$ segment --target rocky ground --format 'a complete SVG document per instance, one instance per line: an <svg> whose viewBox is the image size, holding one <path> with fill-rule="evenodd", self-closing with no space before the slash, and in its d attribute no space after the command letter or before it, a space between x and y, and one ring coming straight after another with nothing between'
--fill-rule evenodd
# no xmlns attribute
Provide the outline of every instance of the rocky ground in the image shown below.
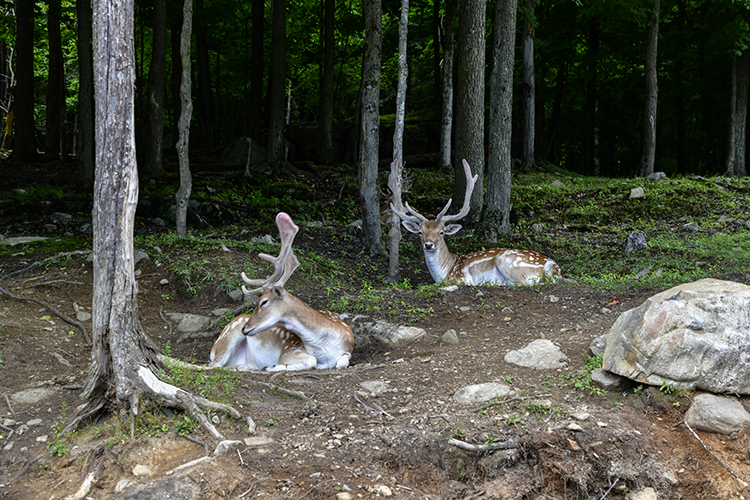
<svg viewBox="0 0 750 500"><path fill-rule="evenodd" d="M91 312L92 268L84 254L8 276L45 257L20 250L3 258L0 286L18 298L0 295L0 499L120 498L345 498L650 499L748 499L739 479L750 480L750 440L746 431L732 436L699 433L703 444L680 423L695 393L664 393L657 387L637 387L626 392L602 393L587 378L590 342L607 332L619 315L659 291L636 287L605 293L577 283L528 288L464 287L422 298L415 289L428 276L408 270L413 288L388 290L388 299L427 312L414 320L426 335L397 346L374 342L356 345L350 368L338 371L224 374L202 379L202 396L229 401L243 416L239 421L212 414L225 437L236 442L224 453L214 454L217 443L178 414L153 406L134 422L137 435L132 439L130 417L118 408L66 439L58 433L75 413L91 357L82 332L40 302L19 299L33 297L74 319L77 311ZM214 337L177 342L181 335L168 314L177 312L210 315L216 309L237 307L226 293L185 294L183 282L152 257L138 263L138 305L144 330L172 357L205 365ZM506 362L505 355L541 338L553 341L568 358L565 368L532 370ZM316 307L325 308L348 291L325 289L325 285L296 274L286 288ZM487 404L456 402L453 395L463 387L491 382L507 385L513 393ZM243 249L207 250L216 265L226 260L241 264L251 258ZM330 234L308 232L294 243L304 249L323 249ZM356 251L340 255L345 272L358 272ZM441 342L441 337L451 328L457 334L458 344ZM41 399L21 400L20 393L34 389ZM391 319L386 310L369 313L376 319ZM744 274L718 276L745 282ZM91 321L82 321L90 334Z"/></svg>

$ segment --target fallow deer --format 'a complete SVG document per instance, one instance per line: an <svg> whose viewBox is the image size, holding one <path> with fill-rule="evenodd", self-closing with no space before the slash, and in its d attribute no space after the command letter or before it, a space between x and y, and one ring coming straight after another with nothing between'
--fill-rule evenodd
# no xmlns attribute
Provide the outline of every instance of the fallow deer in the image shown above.
<svg viewBox="0 0 750 500"><path fill-rule="evenodd" d="M410 232L420 234L427 266L435 282L453 281L470 285L490 284L495 285L533 284L543 281L555 281L562 277L561 270L553 260L538 252L524 249L494 248L464 255L457 255L450 252L444 240L444 236L454 234L461 229L462 225L450 223L464 217L469 213L471 196L478 176L472 176L468 161L462 160L466 178L466 190L463 207L456 215L445 215L452 202L451 198L433 221L427 218L401 201L401 191L398 185L395 161L391 165L391 170L388 185L393 194L391 209L400 217L405 228Z"/></svg>
<svg viewBox="0 0 750 500"><path fill-rule="evenodd" d="M315 310L284 289L284 285L299 264L291 246L298 229L287 213L280 212L275 219L281 236L281 248L278 258L262 253L258 256L276 266L274 274L264 279L249 279L243 271L242 276L245 283L258 288L248 290L243 284L242 289L245 296L261 293L258 304L252 313L240 315L225 327L211 349L210 367L237 366L247 369L263 369L268 371L343 368L348 366L354 342L353 331L338 316L328 311Z"/></svg>

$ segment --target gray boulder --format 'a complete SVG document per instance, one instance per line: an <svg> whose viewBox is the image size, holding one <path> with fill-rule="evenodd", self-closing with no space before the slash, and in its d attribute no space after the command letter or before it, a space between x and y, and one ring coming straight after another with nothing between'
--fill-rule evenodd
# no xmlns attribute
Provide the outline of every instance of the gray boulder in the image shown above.
<svg viewBox="0 0 750 500"><path fill-rule="evenodd" d="M750 416L740 403L734 400L710 394L700 394L694 398L694 402L685 414L685 420L692 428L706 432L712 432L727 435L740 431L744 427L750 425Z"/></svg>
<svg viewBox="0 0 750 500"><path fill-rule="evenodd" d="M705 279L675 287L649 298L640 306L626 312L619 317L607 335L602 367L608 371L642 383L659 386L666 382L677 389L701 389L717 393L750 394L750 287L738 283L711 279Z"/></svg>

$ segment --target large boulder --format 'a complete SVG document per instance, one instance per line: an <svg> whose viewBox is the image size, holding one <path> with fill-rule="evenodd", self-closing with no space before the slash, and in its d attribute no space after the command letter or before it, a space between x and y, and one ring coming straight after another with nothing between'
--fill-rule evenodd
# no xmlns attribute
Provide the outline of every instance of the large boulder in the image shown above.
<svg viewBox="0 0 750 500"><path fill-rule="evenodd" d="M642 305L621 315L607 334L602 367L608 371L631 379L637 382L660 386L666 382L677 389L701 389L716 393L750 394L750 287L739 283L712 279L705 279L675 287L647 299Z"/></svg>

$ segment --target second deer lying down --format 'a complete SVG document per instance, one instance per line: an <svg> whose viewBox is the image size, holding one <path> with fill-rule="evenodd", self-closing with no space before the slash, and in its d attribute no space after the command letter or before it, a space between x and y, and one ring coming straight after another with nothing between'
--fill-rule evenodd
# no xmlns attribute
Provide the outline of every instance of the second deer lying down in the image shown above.
<svg viewBox="0 0 750 500"><path fill-rule="evenodd" d="M471 195L478 176L472 176L469 164L463 160L467 184L463 207L456 215L445 215L452 201L451 199L433 221L428 219L401 201L401 192L396 179L396 164L392 162L388 185L393 194L391 209L400 217L405 228L410 232L420 234L427 266L435 282L453 281L469 285L492 284L496 285L535 284L545 280L553 282L562 277L561 270L553 260L536 251L521 249L495 248L464 255L457 255L450 252L444 240L444 236L454 234L460 230L462 226L451 222L465 217L469 212Z"/></svg>
<svg viewBox="0 0 750 500"><path fill-rule="evenodd" d="M242 278L248 285L261 287L250 290L242 286L245 296L261 293L258 304L252 314L241 314L225 327L211 349L210 367L235 366L251 369L264 369L272 371L341 368L348 366L354 342L353 331L340 318L331 312L315 310L285 290L284 285L299 264L291 247L298 228L286 213L280 212L275 219L281 235L281 251L277 258L263 253L258 256L274 264L275 274L265 279L251 280L242 272Z"/></svg>

